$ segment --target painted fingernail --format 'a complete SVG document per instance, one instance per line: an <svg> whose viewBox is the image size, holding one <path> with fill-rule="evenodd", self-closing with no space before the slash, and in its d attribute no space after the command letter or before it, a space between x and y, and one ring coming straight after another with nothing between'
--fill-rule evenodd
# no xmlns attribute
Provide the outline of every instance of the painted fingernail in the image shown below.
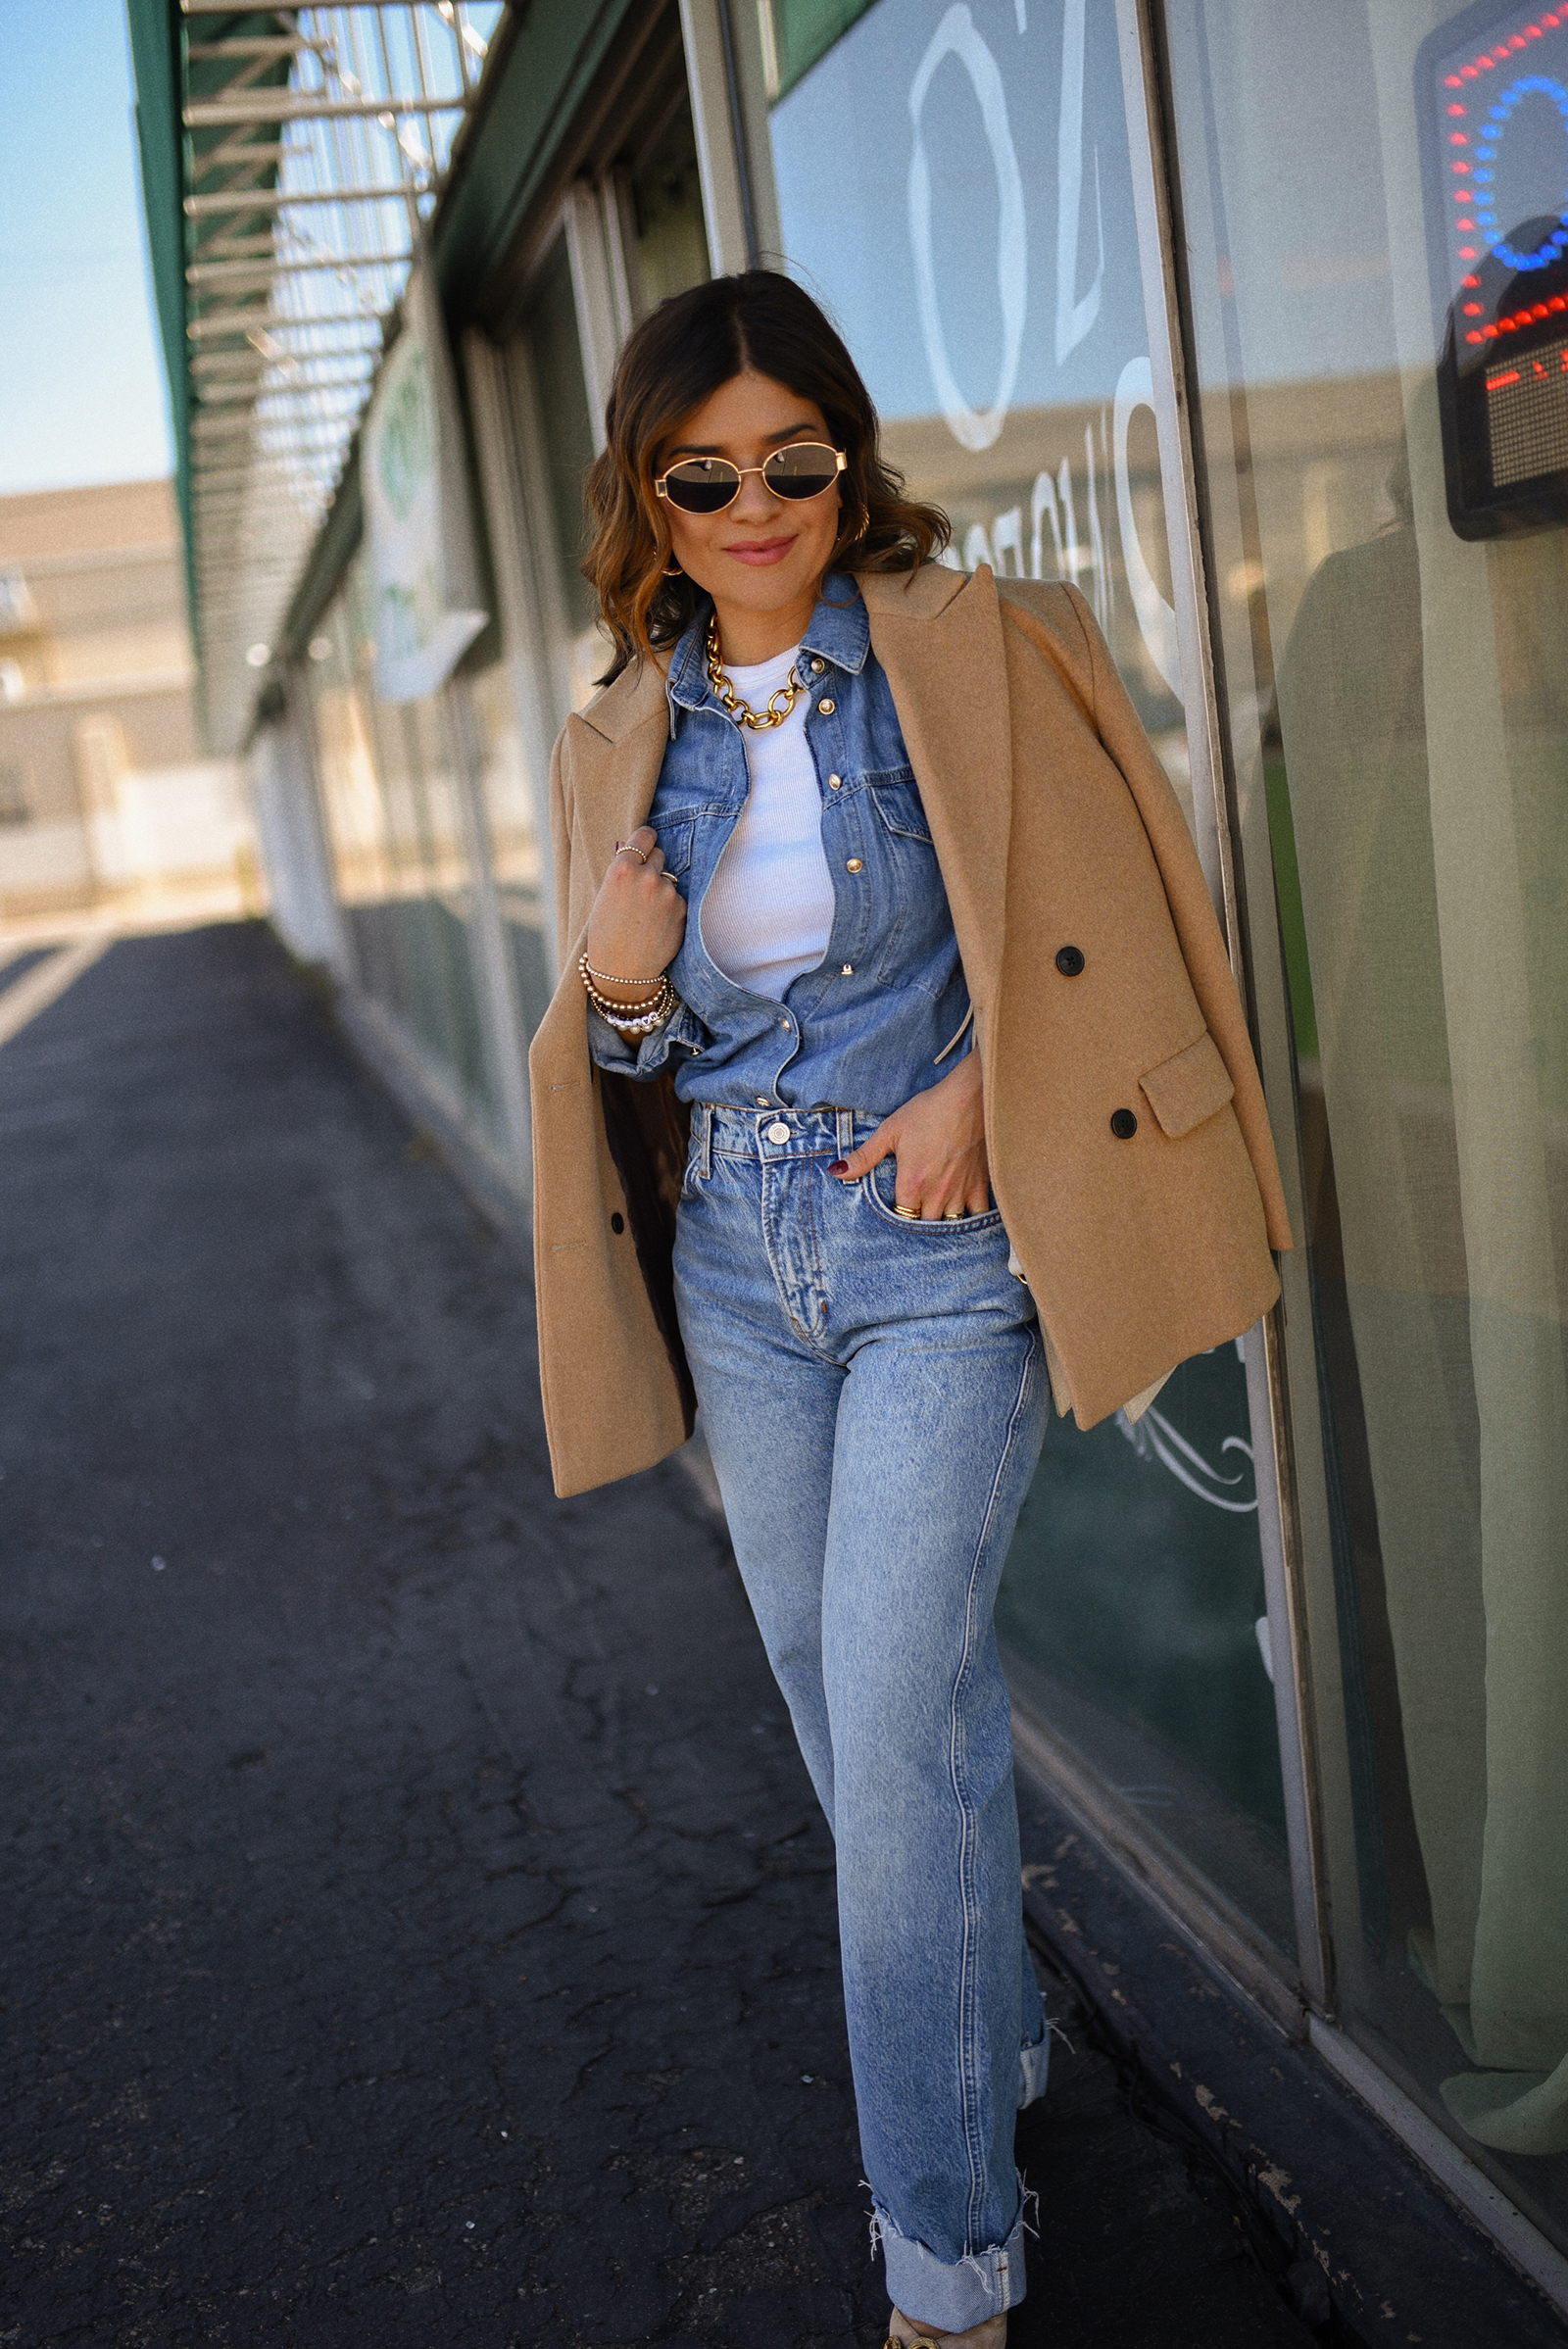
<svg viewBox="0 0 1568 2349"><path fill-rule="evenodd" d="M827 1171L833 1176L843 1176L849 1172L848 1159L838 1158L830 1163Z"/></svg>

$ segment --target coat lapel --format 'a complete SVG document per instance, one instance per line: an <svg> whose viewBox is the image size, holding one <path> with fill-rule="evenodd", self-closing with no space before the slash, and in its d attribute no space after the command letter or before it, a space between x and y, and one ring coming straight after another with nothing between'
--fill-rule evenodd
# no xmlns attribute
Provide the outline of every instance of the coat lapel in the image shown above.
<svg viewBox="0 0 1568 2349"><path fill-rule="evenodd" d="M982 1040L1000 980L1011 798L1011 739L1004 654L996 585L989 566L966 578L942 566L928 565L913 573L865 574L858 581L868 610L872 646L888 676L933 837Z"/></svg>
<svg viewBox="0 0 1568 2349"><path fill-rule="evenodd" d="M669 736L663 670L655 661L644 661L626 671L578 716L569 721L572 818L587 864L583 916L614 854L615 845L648 820ZM573 855L574 882L579 858Z"/></svg>

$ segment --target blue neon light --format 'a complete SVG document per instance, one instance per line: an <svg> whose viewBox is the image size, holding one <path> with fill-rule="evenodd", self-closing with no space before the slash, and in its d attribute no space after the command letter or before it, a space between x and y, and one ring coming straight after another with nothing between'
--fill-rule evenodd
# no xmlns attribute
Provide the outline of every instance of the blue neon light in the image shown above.
<svg viewBox="0 0 1568 2349"><path fill-rule="evenodd" d="M1497 156L1503 132L1511 116L1527 94L1542 94L1552 99L1564 121L1568 123L1568 88L1548 76L1529 73L1510 85L1488 111L1486 136L1492 143L1475 149L1477 164L1491 164ZM1488 193L1480 196L1476 216L1479 227L1487 232L1490 251L1518 270L1538 269L1556 262L1568 248L1568 196L1555 230L1532 253L1521 253L1495 232L1498 225L1495 213L1487 208L1495 200ZM1496 176L1491 170L1477 170L1472 176L1477 189L1490 188Z"/></svg>

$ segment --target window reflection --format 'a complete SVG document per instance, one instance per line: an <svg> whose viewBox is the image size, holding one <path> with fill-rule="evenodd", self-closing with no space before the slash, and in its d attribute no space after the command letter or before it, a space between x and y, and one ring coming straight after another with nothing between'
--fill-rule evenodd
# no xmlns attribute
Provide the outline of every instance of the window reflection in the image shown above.
<svg viewBox="0 0 1568 2349"><path fill-rule="evenodd" d="M363 985L417 1042L482 1130L496 1132L496 1111L476 994L471 937L474 882L461 800L460 750L447 690L410 704L387 704L376 699L364 559L356 558L323 622L310 672L315 714L318 772L338 902Z"/></svg>
<svg viewBox="0 0 1568 2349"><path fill-rule="evenodd" d="M640 314L710 275L710 265L703 214L697 147L689 100L682 85L663 123L651 138L629 174L633 213L632 269L635 278L634 299Z"/></svg>
<svg viewBox="0 0 1568 2349"><path fill-rule="evenodd" d="M1448 300L1431 300L1450 257L1423 209L1420 57L1445 45L1439 10L1406 0L1338 10L1332 51L1309 19L1250 11L1234 0L1174 0L1168 16L1225 680L1252 899L1272 853L1299 1073L1315 1362L1300 1359L1306 1326L1289 1332L1297 1413L1323 1405L1329 1503L1326 1542L1309 1559L1317 1639L1338 1643L1340 1671L1317 1676L1340 1988L1345 2017L1559 2241L1568 2235L1568 1886L1561 1826L1568 1772L1564 1522L1568 1522L1568 958L1560 910L1568 875L1561 809L1568 765L1568 695L1559 649L1568 551L1561 524L1477 546L1458 534L1439 375ZM1358 493L1322 495L1321 466L1339 464ZM1526 34L1499 11L1493 48Z"/></svg>

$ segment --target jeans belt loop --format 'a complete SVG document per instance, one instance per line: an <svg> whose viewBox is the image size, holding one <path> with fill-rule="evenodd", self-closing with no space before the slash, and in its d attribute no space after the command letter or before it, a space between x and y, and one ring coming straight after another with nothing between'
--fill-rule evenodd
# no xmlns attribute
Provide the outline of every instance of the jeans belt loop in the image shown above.
<svg viewBox="0 0 1568 2349"><path fill-rule="evenodd" d="M710 1104L703 1104L700 1109L701 1125L701 1142L700 1174L704 1181L710 1179L711 1174L713 1111Z"/></svg>
<svg viewBox="0 0 1568 2349"><path fill-rule="evenodd" d="M836 1143L840 1156L847 1156L854 1147L853 1112L846 1108L841 1107L836 1110Z"/></svg>

